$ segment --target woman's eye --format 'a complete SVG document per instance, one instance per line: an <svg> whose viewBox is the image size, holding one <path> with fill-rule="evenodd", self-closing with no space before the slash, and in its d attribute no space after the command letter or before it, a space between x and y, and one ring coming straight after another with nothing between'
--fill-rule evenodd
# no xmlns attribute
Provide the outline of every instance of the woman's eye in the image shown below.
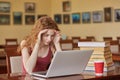
<svg viewBox="0 0 120 80"><path fill-rule="evenodd" d="M44 37L50 36L46 34L45 33Z"/></svg>
<svg viewBox="0 0 120 80"><path fill-rule="evenodd" d="M55 37L55 35L50 36L53 37Z"/></svg>

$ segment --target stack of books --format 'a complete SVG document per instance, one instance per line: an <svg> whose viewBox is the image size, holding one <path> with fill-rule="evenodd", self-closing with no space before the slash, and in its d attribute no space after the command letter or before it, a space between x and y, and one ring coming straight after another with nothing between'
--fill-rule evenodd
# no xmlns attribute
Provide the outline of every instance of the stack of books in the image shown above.
<svg viewBox="0 0 120 80"><path fill-rule="evenodd" d="M114 63L112 59L112 54L110 48L110 42L78 42L78 46L80 47L80 50L90 50L90 49L94 50L92 55L91 56L89 61L85 69L85 70L89 70L94 71L95 70L94 65L94 61L100 60L104 61L104 71L109 71L114 70L115 66L114 68Z"/></svg>

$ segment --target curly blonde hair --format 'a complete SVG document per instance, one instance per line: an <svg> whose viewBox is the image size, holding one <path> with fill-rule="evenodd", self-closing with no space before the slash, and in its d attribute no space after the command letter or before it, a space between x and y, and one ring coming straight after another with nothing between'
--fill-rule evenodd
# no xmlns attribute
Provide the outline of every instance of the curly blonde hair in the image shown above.
<svg viewBox="0 0 120 80"><path fill-rule="evenodd" d="M34 27L32 28L31 33L27 36L26 36L24 40L26 41L25 45L23 47L33 48L35 45L37 38L39 32L44 29L54 29L58 31L60 31L60 30L54 20L51 19L53 18L46 16L42 16L44 17L39 18L35 23ZM19 45L18 50L19 54L20 53L22 48L21 49Z"/></svg>

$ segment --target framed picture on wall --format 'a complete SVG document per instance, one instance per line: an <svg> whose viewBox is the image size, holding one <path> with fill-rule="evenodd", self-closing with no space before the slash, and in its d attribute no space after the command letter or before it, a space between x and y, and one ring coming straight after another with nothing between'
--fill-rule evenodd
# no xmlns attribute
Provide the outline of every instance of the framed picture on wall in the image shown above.
<svg viewBox="0 0 120 80"><path fill-rule="evenodd" d="M28 13L34 13L35 11L35 3L30 2L26 2L28 3L25 3L25 12Z"/></svg>
<svg viewBox="0 0 120 80"><path fill-rule="evenodd" d="M6 14L0 14L0 25L9 25L10 23L10 15Z"/></svg>
<svg viewBox="0 0 120 80"><path fill-rule="evenodd" d="M74 24L79 23L80 23L80 13L72 13L72 23L76 23Z"/></svg>
<svg viewBox="0 0 120 80"><path fill-rule="evenodd" d="M11 2L0 2L0 12L1 12L5 13L10 12L10 6L11 8L10 3Z"/></svg>
<svg viewBox="0 0 120 80"><path fill-rule="evenodd" d="M55 14L54 17L54 19L57 24L61 24L62 22L62 18L61 14Z"/></svg>
<svg viewBox="0 0 120 80"><path fill-rule="evenodd" d="M68 14L63 14L63 23L66 24L70 24L70 15Z"/></svg>
<svg viewBox="0 0 120 80"><path fill-rule="evenodd" d="M114 18L116 22L119 22L120 20L120 9L115 9L114 12Z"/></svg>
<svg viewBox="0 0 120 80"><path fill-rule="evenodd" d="M29 25L33 25L35 22L35 16L33 15L25 15L25 24Z"/></svg>
<svg viewBox="0 0 120 80"><path fill-rule="evenodd" d="M44 16L48 16L45 14L40 14L37 16L37 20L38 19Z"/></svg>
<svg viewBox="0 0 120 80"><path fill-rule="evenodd" d="M63 11L63 12L67 12L71 10L71 5L70 1L64 1L62 5Z"/></svg>
<svg viewBox="0 0 120 80"><path fill-rule="evenodd" d="M13 12L13 24L19 24L17 25L22 24L22 12Z"/></svg>
<svg viewBox="0 0 120 80"><path fill-rule="evenodd" d="M112 8L111 7L108 7L104 8L104 21L107 22L111 22L112 20Z"/></svg>
<svg viewBox="0 0 120 80"><path fill-rule="evenodd" d="M82 15L82 23L90 23L91 21L91 16L90 12L83 12Z"/></svg>
<svg viewBox="0 0 120 80"><path fill-rule="evenodd" d="M93 11L92 15L93 23L101 23L103 20L103 12L101 11Z"/></svg>

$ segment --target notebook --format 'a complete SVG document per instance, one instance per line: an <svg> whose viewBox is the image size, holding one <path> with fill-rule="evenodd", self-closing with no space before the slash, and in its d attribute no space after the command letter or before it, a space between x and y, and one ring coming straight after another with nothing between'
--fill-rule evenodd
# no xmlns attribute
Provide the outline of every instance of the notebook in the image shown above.
<svg viewBox="0 0 120 80"><path fill-rule="evenodd" d="M94 50L71 50L69 51L59 51L55 52L54 56L48 69L46 72L34 72L30 74L33 76L42 77L46 78L53 77L64 76L71 75L80 74L84 71L87 64L93 51Z"/></svg>

